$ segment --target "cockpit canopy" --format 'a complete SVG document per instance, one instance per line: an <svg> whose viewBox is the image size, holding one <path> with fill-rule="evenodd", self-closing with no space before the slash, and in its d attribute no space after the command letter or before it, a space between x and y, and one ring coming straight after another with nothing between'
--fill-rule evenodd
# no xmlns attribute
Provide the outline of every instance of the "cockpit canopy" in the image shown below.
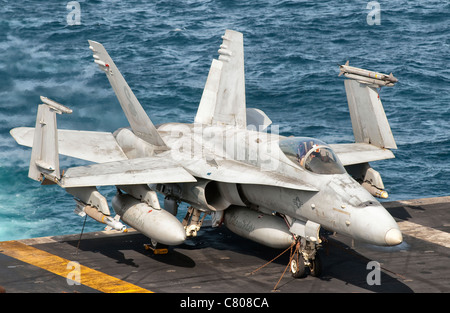
<svg viewBox="0 0 450 313"><path fill-rule="evenodd" d="M342 174L346 172L342 164L329 146L323 142L314 138L304 137L292 137L280 141L279 144L280 148L287 157L296 164L299 165L309 171L319 174Z"/></svg>

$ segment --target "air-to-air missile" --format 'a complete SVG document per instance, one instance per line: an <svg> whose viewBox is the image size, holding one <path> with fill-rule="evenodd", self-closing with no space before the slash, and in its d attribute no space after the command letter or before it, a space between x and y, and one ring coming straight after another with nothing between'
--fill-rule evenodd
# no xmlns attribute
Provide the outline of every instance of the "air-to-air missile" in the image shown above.
<svg viewBox="0 0 450 313"><path fill-rule="evenodd" d="M45 104L49 105L53 109L59 114L63 113L70 114L73 112L71 109L55 101L43 96L40 96L41 101Z"/></svg>
<svg viewBox="0 0 450 313"><path fill-rule="evenodd" d="M98 222L105 224L112 229L123 232L127 232L126 226L122 224L119 220L112 217L104 214L98 210L95 206L87 204L79 200L75 200L76 204L75 213L81 216L85 216L86 215Z"/></svg>
<svg viewBox="0 0 450 313"><path fill-rule="evenodd" d="M340 65L340 72L339 76L344 75L345 77L353 79L380 86L394 86L395 83L399 81L396 79L391 72L389 75L377 72L366 70L359 68L349 66L349 60L344 65Z"/></svg>

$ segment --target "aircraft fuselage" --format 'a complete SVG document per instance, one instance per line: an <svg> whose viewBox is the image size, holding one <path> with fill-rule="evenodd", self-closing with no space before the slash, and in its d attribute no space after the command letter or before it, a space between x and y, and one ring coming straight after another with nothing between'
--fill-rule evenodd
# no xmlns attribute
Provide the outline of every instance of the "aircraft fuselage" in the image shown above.
<svg viewBox="0 0 450 313"><path fill-rule="evenodd" d="M373 196L347 173L333 174L320 174L309 171L287 158L279 147L279 141L287 137L255 130L239 129L227 126L206 126L195 124L168 123L159 126L158 131L171 150L159 153L168 154L189 170L191 164L191 174L199 179L204 186L211 181L217 183L218 187L208 192L217 193L209 196L209 200L214 199L212 206L207 200L194 202L193 197L189 197L185 191L185 199L180 193L180 200L196 205L205 211L217 212L225 210L233 205L242 206L250 203L258 210L265 213L276 212L304 222L311 221L319 224L326 229L347 235L355 239L378 245L395 245L401 242L401 235L395 220ZM296 184L299 178L310 190L295 189L282 186L265 185L263 174L258 184L237 184L225 181L214 181L213 171L219 163L228 160L233 160L258 169L262 174L281 173L285 176L292 177L292 184ZM121 129L115 132L116 139L129 158L147 157L154 153L151 146L136 136L128 129ZM208 166L195 162L204 158L208 160ZM183 184L192 188L196 183ZM223 190L233 190L235 195L231 192ZM240 185L230 187L226 185Z"/></svg>

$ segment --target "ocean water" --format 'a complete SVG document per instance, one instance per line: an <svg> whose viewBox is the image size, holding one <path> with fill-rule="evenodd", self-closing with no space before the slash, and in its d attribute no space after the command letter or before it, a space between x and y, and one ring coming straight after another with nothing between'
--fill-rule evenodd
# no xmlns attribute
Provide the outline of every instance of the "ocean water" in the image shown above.
<svg viewBox="0 0 450 313"><path fill-rule="evenodd" d="M450 165L450 3L446 1L378 1L379 16L368 1L247 1L243 0L201 1L197 0L177 1L78 1L80 10L76 11L64 1L18 1L0 0L0 241L80 232L84 220L73 213L75 204L71 196L57 186L42 186L27 177L31 149L19 146L9 134L10 129L20 126L34 126L39 96L44 95L72 108L74 114L58 116L58 128L101 131L112 131L128 124L105 76L93 62L87 39L97 40L105 46L154 123L193 121L212 59L218 57L218 49L225 29L239 30L244 34L247 107L261 108L279 127L282 134L315 137L329 143L353 142L353 136L342 77L338 77L338 65L350 60L350 65L387 73L392 72L399 80L396 86L381 88L380 95L398 147L395 159L371 163L380 172L392 200L397 200L450 195ZM61 167L83 165L82 161L61 157ZM103 226L88 219L85 231L102 230ZM110 201L115 192L114 188L106 187L99 189Z"/></svg>

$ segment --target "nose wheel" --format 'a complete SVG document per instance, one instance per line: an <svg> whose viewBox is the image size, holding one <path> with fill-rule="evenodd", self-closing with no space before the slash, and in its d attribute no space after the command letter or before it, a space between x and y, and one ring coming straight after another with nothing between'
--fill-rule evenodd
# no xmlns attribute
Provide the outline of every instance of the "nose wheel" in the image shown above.
<svg viewBox="0 0 450 313"><path fill-rule="evenodd" d="M276 291L277 287L289 267L291 274L294 278L302 278L307 276L309 270L310 276L319 277L322 273L322 263L317 251L321 246L319 243L308 241L304 238L298 237L294 243L288 248L274 259L249 274L252 274L269 264L277 258L282 255L286 252L290 250L290 259L282 275L272 291Z"/></svg>
<svg viewBox="0 0 450 313"><path fill-rule="evenodd" d="M322 273L322 263L320 258L318 254L316 254L313 260L310 260L309 263L308 268L309 266L311 276L318 277L320 277Z"/></svg>
<svg viewBox="0 0 450 313"><path fill-rule="evenodd" d="M290 267L291 275L295 278L300 278L304 277L306 273L306 269L303 257L299 256L301 257L294 257L294 259L292 259L290 263Z"/></svg>

